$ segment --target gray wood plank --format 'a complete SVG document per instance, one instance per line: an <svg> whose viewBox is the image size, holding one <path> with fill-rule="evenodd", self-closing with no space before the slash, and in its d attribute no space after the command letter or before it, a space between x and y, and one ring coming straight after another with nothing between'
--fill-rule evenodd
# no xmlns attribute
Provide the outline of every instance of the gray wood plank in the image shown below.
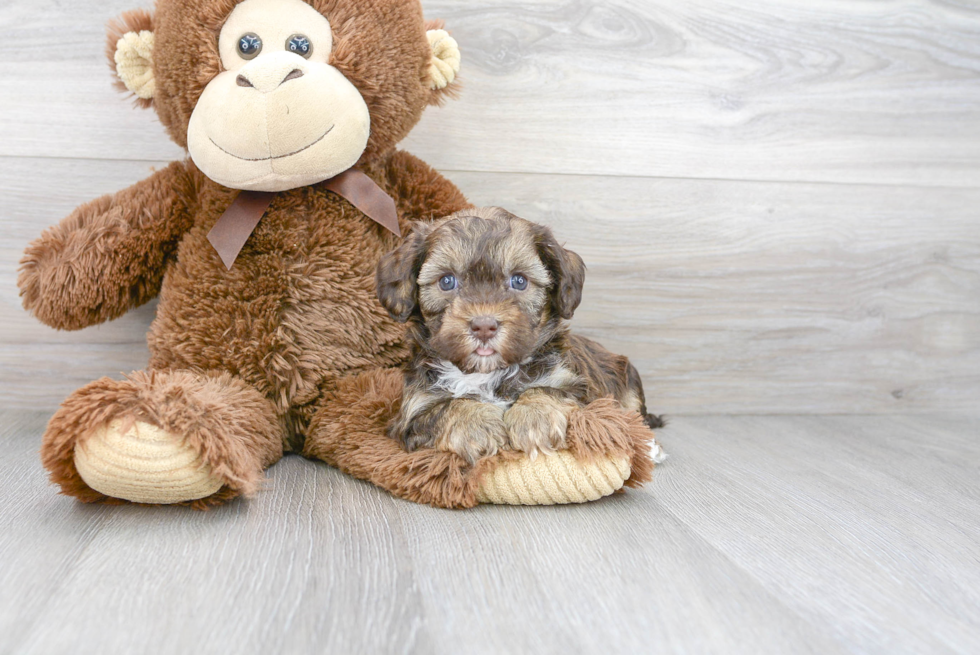
<svg viewBox="0 0 980 655"><path fill-rule="evenodd" d="M631 357L645 378L653 408L672 414L733 413L969 411L980 393L980 190L876 186L469 173L456 172L448 175L478 204L499 204L527 218L551 225L560 239L583 256L589 268L583 302L572 327ZM17 262L26 243L81 202L147 176L151 163L119 161L0 158L6 198L0 214L5 230L0 242L0 406L53 407L75 388L95 378L143 367L147 359L144 336L154 311L151 304L109 324L74 333L58 333L39 324L21 309L15 286ZM49 191L47 180L62 180Z"/></svg>
<svg viewBox="0 0 980 655"><path fill-rule="evenodd" d="M765 0L749 4L726 1L619 0L580 2L482 2L475 7L447 1L426 3L427 12L444 17L460 43L464 58L464 99L441 114L430 113L408 141L412 150L444 169L735 179L830 181L976 186L980 180L980 9L973 3L808 2L797 0Z"/></svg>
<svg viewBox="0 0 980 655"><path fill-rule="evenodd" d="M187 508L85 506L58 495L46 484L36 453L43 425L41 413L3 413L0 441L7 449L0 468L0 483L6 503L0 519L0 652L34 653L75 652L132 653L151 649L158 653L379 652L432 652L432 646L421 631L415 575L396 526L393 499L375 488L354 481L323 465L292 456L272 468L266 490L253 502L236 501L213 512L196 512Z"/></svg>
<svg viewBox="0 0 980 655"><path fill-rule="evenodd" d="M402 508L409 552L419 569L434 572L418 579L428 616L439 619L428 624L437 643L465 643L467 652L488 653L542 652L546 653L675 652L714 653L836 653L840 647L817 626L803 621L753 579L691 534L687 526L668 513L655 494L629 493L586 506L541 508L480 507L452 517L422 514L409 505Z"/></svg>
<svg viewBox="0 0 980 655"><path fill-rule="evenodd" d="M647 488L584 506L538 508L484 507L454 513L402 502L319 463L291 456L270 469L270 481L256 498L202 513L183 508L85 506L56 494L46 483L35 453L46 415L36 412L0 411L0 492L6 500L0 521L0 652L136 652L153 643L154 652L466 652L918 653L972 652L980 648L980 526L977 522L980 420L948 417L680 417L659 434L670 456Z"/></svg>
<svg viewBox="0 0 980 655"><path fill-rule="evenodd" d="M679 3L662 0L592 0L585 2L483 0L480 4L426 0L427 15L445 18L463 48L463 98L429 113L408 141L409 148L440 169L738 179L794 180L976 186L980 178L980 14L974 3L801 2L797 0L761 0L750 5L719 0ZM112 88L103 53L103 23L129 8L150 3L119 0L68 3L40 0L30 3L5 3L0 9L0 76L5 82L6 101L0 104L0 155L167 160L180 156L150 111L136 111ZM58 48L36 35L58 34Z"/></svg>
<svg viewBox="0 0 980 655"><path fill-rule="evenodd" d="M413 569L403 552L398 533L389 529L392 499L314 463L292 456L273 468L269 490L255 503L242 502L204 514L183 508L119 508L79 561L57 595L45 608L44 624L58 629L33 631L19 652L38 653L73 651L76 644L98 644L100 652L133 653L152 643L156 652L248 653L289 652L424 652L432 650L420 630Z"/></svg>
<svg viewBox="0 0 980 655"><path fill-rule="evenodd" d="M919 653L971 653L980 646L980 530L977 474L980 469L980 419L917 417L702 417L677 419L673 427L677 438L664 440L674 459L646 492L659 496L668 511L761 582L766 590L858 652ZM699 475L688 475L679 460L689 461Z"/></svg>
<svg viewBox="0 0 980 655"><path fill-rule="evenodd" d="M56 495L40 465L37 453L41 436L48 417L42 413L0 412L0 442L4 451L0 461L0 496L5 500L0 515L0 602L0 653L13 653L28 638L44 615L44 609L58 593L66 577L70 575L75 563L86 551L104 525L111 511L103 506L83 506Z"/></svg>

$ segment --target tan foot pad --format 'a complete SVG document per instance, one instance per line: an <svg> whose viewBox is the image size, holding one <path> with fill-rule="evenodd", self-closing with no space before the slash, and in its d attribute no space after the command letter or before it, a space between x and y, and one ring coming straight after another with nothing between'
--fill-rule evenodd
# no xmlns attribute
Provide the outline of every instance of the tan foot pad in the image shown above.
<svg viewBox="0 0 980 655"><path fill-rule="evenodd" d="M211 475L210 469L204 464L198 451L181 439L153 425L137 421L124 431L122 421L116 420L99 429L76 447L74 454L75 466L82 479L93 489L108 496L140 503L169 504L199 499L212 495L223 486L223 481Z"/></svg>
<svg viewBox="0 0 980 655"><path fill-rule="evenodd" d="M527 457L507 460L498 464L481 479L476 499L481 503L535 505L579 503L595 500L613 493L622 487L631 474L629 457L600 457L591 462L582 462L565 450L548 455L540 455L533 460Z"/></svg>

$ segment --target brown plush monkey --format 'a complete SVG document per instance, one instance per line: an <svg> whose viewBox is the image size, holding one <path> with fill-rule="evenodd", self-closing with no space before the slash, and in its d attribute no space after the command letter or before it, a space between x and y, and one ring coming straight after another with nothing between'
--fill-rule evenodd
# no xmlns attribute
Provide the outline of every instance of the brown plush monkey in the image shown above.
<svg viewBox="0 0 980 655"><path fill-rule="evenodd" d="M446 453L407 453L384 435L383 425L400 397L400 375L391 369L407 357L402 327L391 321L374 296L374 269L381 254L395 246L409 221L433 219L470 206L458 189L420 160L394 148L418 121L425 107L451 94L460 58L455 42L437 24L425 23L418 0L158 0L154 12L131 11L110 27L108 51L121 84L157 114L175 142L188 149L190 159L174 163L129 188L83 205L28 247L18 279L25 307L54 328L73 330L110 320L159 295L158 313L149 333L150 368L119 381L103 378L72 393L52 419L43 438L42 460L64 492L85 501L212 504L256 490L265 469L289 450L319 458L413 500L447 506L469 506L481 499L509 503L479 489L508 458L472 467ZM615 462L612 488L648 475L647 435L632 415L604 404L580 417L588 438L570 438L577 462Z"/></svg>

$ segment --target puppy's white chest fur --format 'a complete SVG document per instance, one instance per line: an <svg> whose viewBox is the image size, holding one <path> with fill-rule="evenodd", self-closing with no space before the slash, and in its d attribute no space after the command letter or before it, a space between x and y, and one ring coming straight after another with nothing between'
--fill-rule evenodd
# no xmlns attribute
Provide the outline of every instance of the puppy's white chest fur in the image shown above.
<svg viewBox="0 0 980 655"><path fill-rule="evenodd" d="M434 386L458 398L473 398L485 403L494 404L505 409L511 407L512 401L498 398L496 393L502 382L516 375L520 369L518 364L488 373L465 373L449 361L441 360L433 366L439 374Z"/></svg>

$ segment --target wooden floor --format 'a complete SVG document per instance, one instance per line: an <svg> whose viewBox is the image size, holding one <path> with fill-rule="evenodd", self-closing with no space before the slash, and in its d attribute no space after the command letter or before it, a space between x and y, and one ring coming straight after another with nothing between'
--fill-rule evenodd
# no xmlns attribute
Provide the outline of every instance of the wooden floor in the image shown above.
<svg viewBox="0 0 980 655"><path fill-rule="evenodd" d="M267 489L256 498L202 513L183 508L85 506L59 495L47 484L36 453L47 415L16 410L1 413L0 496L0 653L136 653L222 652L419 653L469 652L960 653L980 652L980 420L948 417L679 417L660 436L671 456L648 487L584 506L523 508L482 506L468 511L439 510L403 502L322 464L290 456L272 468Z"/></svg>

